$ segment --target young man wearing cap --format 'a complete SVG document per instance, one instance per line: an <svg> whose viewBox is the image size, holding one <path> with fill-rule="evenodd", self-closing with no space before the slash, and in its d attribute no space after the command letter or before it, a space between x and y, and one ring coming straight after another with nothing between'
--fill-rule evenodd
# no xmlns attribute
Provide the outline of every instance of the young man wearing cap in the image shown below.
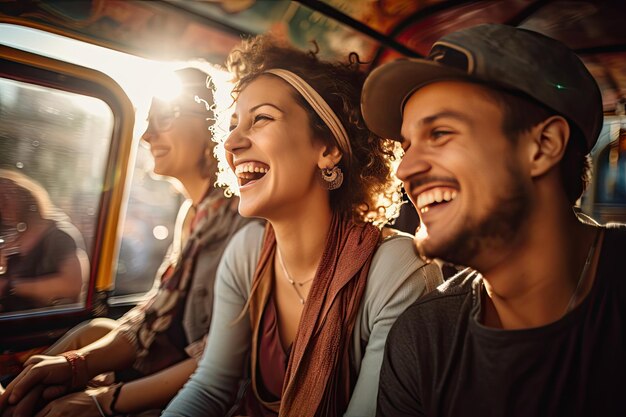
<svg viewBox="0 0 626 417"><path fill-rule="evenodd" d="M374 70L364 85L362 107L367 124L375 133L401 141L405 154L397 172L420 216L421 224L414 241L423 256L470 267L409 308L398 320L389 335L380 379L378 416L555 416L626 415L626 400L621 397L626 378L626 279L621 259L626 243L625 228L603 227L574 213L573 206L582 193L588 174L588 154L598 138L603 119L601 96L597 84L576 55L559 42L530 31L499 25L482 25L449 34L434 44L428 59L396 61Z"/></svg>

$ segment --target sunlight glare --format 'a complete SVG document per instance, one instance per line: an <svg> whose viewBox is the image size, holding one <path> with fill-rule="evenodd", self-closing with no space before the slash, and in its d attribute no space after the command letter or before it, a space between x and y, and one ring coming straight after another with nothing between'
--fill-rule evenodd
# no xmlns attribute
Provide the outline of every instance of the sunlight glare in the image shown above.
<svg viewBox="0 0 626 417"><path fill-rule="evenodd" d="M221 172L217 181L230 184L232 190L236 190L236 178L225 163L223 143L229 133L230 116L233 110L231 93L232 85L229 81L230 75L225 71L205 61L155 61L34 29L22 27L11 24L0 23L0 43L8 46L101 71L117 82L128 96L135 110L135 123L133 131L133 138L140 138L146 129L149 107L153 97L169 100L175 98L182 90L181 81L175 76L174 71L185 67L195 67L210 75L216 88L214 95L215 101L214 106L217 119L211 129L214 139L218 144L213 152L219 156ZM90 106L97 106L96 102L84 102ZM147 157L147 163L151 162L151 158Z"/></svg>
<svg viewBox="0 0 626 417"><path fill-rule="evenodd" d="M168 72L168 73L161 75L154 84L154 88L152 91L155 97L161 100L166 101L172 101L180 95L182 91L182 85L181 80L177 77L172 72Z"/></svg>

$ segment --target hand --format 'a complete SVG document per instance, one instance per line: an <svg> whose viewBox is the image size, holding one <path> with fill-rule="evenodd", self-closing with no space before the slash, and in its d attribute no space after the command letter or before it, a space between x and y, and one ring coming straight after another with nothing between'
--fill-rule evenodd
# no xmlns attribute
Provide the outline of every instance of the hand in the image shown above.
<svg viewBox="0 0 626 417"><path fill-rule="evenodd" d="M2 417L32 416L37 409L41 408L42 404L41 399L41 394L43 390L43 386L36 386L27 394L17 406L7 404L6 402L5 405L0 412L2 412ZM8 388L12 387L10 384Z"/></svg>
<svg viewBox="0 0 626 417"><path fill-rule="evenodd" d="M72 379L71 366L63 356L53 356L35 355L25 363L26 367L9 385L0 398L0 412L4 412L10 406L15 406L14 416L31 415L36 406L41 400L48 401L57 398L66 393Z"/></svg>
<svg viewBox="0 0 626 417"><path fill-rule="evenodd" d="M101 398L108 394L108 387L102 387L97 389L78 392L67 395L57 399L47 404L35 417L61 417L70 416L93 417L102 417L92 397L90 396L94 395L103 409L106 404L110 403L110 399ZM105 413L111 412L108 409Z"/></svg>

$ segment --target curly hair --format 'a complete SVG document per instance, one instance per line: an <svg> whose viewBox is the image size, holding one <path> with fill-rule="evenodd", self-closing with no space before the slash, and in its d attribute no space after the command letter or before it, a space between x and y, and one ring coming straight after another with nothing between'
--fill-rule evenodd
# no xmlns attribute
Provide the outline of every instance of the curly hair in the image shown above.
<svg viewBox="0 0 626 417"><path fill-rule="evenodd" d="M344 174L344 181L341 189L330 191L330 207L334 212L350 214L355 221L369 222L381 226L397 217L401 203L401 183L394 177L392 166L398 159L399 148L395 142L377 136L366 127L360 108L360 94L366 74L360 70L361 63L356 53L351 53L346 63L323 61L317 57L318 50L306 52L291 47L269 34L248 38L231 52L227 60L227 68L233 76L234 88L231 95L236 102L239 93L254 80L268 70L277 68L289 70L302 78L321 95L340 119L347 132L352 150L352 155L344 155L339 164ZM326 145L340 147L329 128L303 97L294 90L294 97L307 112L314 136L323 140Z"/></svg>

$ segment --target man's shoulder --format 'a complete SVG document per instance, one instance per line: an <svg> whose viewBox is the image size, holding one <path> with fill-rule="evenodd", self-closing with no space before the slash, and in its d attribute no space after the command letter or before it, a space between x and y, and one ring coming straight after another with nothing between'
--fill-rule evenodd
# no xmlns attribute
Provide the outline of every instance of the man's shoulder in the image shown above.
<svg viewBox="0 0 626 417"><path fill-rule="evenodd" d="M622 241L626 238L626 223L618 223L614 222L612 223L608 223L604 226L606 229L607 233L610 238L615 239Z"/></svg>
<svg viewBox="0 0 626 417"><path fill-rule="evenodd" d="M614 270L616 268L621 270L624 262L623 253L623 248L626 247L626 224L614 223L610 223L603 226L604 230L604 239L603 239L601 255L604 263L609 263Z"/></svg>
<svg viewBox="0 0 626 417"><path fill-rule="evenodd" d="M420 298L401 314L394 326L404 331L415 332L421 333L430 329L437 328L440 323L449 323L457 321L459 316L465 308L471 308L472 293L475 287L475 280L480 279L477 272L469 268L460 272L456 275L446 281L430 293Z"/></svg>

